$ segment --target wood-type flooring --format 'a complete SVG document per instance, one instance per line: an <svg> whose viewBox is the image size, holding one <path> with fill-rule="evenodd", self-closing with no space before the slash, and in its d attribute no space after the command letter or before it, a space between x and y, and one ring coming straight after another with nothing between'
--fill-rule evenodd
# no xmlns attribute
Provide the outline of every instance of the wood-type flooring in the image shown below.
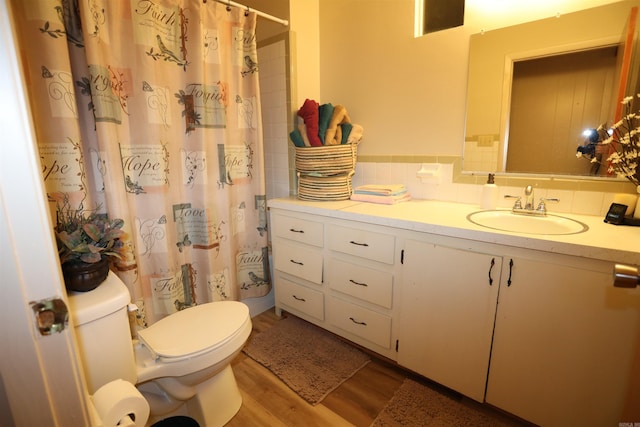
<svg viewBox="0 0 640 427"><path fill-rule="evenodd" d="M389 361L372 356L372 361L332 392L321 402L315 406L310 405L283 383L267 369L241 352L232 363L233 368L243 399L243 405L234 418L228 423L226 427L285 427L302 426L307 427L370 426L378 414L392 397L405 378L410 377L441 391L448 393L464 403L512 425L526 425L506 416L499 412L457 394L402 369ZM272 309L253 317L253 334L266 330L280 320Z"/></svg>

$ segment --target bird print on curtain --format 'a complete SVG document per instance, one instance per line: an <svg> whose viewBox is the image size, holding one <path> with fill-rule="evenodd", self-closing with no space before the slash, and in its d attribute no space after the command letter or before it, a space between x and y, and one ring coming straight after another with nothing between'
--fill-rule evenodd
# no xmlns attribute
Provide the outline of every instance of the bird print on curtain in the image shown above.
<svg viewBox="0 0 640 427"><path fill-rule="evenodd" d="M266 295L271 288L267 252L267 224L257 52L255 34L256 14L210 2L205 4L200 0L119 1L99 0L27 1L11 0L18 21L20 46L30 84L29 93L47 195L54 211L55 201L64 195L84 207L94 205L111 217L123 218L128 237L125 256L114 268L129 288L133 300L140 308L142 327L176 311L204 302L228 299L239 300Z"/></svg>

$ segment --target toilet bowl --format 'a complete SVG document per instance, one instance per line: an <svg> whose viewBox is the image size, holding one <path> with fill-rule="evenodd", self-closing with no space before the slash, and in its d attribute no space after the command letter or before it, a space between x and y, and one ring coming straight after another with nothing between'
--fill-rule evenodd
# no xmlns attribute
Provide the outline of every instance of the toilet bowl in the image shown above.
<svg viewBox="0 0 640 427"><path fill-rule="evenodd" d="M202 304L175 313L138 332L136 340L131 338L127 309L130 299L129 290L115 274L110 273L106 281L95 289L86 293L69 292L70 314L75 328L88 387L90 394L112 380L120 378L135 384L150 405L149 425L173 416L187 416L194 419L201 427L222 426L238 412L242 401L230 363L241 350L249 336L252 327L248 307L241 302L225 301Z"/></svg>

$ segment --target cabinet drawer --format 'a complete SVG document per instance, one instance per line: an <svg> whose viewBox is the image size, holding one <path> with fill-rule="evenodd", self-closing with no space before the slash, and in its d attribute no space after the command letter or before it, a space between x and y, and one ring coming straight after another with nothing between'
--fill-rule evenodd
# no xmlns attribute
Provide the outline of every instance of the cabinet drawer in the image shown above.
<svg viewBox="0 0 640 427"><path fill-rule="evenodd" d="M272 222L273 234L276 236L319 247L323 247L323 224L319 222L311 221L298 218L281 215L272 215Z"/></svg>
<svg viewBox="0 0 640 427"><path fill-rule="evenodd" d="M318 284L322 283L323 256L321 250L308 246L291 243L278 239L274 246L274 265L276 269Z"/></svg>
<svg viewBox="0 0 640 427"><path fill-rule="evenodd" d="M333 258L329 258L327 264L327 277L329 286L333 289L371 303L387 308L392 308L393 278L392 273L375 270L349 263Z"/></svg>
<svg viewBox="0 0 640 427"><path fill-rule="evenodd" d="M394 264L395 242L395 236L333 225L331 225L328 232L329 248L333 250L388 264Z"/></svg>
<svg viewBox="0 0 640 427"><path fill-rule="evenodd" d="M328 308L328 317L331 324L386 349L390 349L391 333L391 318L387 316L359 306L354 304L349 303L334 297L330 297Z"/></svg>
<svg viewBox="0 0 640 427"><path fill-rule="evenodd" d="M320 292L295 283L279 276L276 286L276 294L278 299L281 304L297 311L308 315L320 320L324 320L324 295Z"/></svg>

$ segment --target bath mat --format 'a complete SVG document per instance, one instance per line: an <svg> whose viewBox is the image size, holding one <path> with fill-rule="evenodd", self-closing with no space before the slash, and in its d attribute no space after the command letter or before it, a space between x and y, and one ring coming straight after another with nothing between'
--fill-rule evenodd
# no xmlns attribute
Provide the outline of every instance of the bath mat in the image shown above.
<svg viewBox="0 0 640 427"><path fill-rule="evenodd" d="M475 426L500 427L512 425L470 407L448 396L412 380L407 377L392 398L378 415L370 427L413 426L425 427L432 426L445 426L449 427L462 426Z"/></svg>
<svg viewBox="0 0 640 427"><path fill-rule="evenodd" d="M331 392L352 376L370 361L369 355L349 345L325 330L293 316L290 316L277 322L269 329L250 337L249 341L243 349L245 354L267 368L295 392L310 404L315 405L321 401Z"/></svg>

